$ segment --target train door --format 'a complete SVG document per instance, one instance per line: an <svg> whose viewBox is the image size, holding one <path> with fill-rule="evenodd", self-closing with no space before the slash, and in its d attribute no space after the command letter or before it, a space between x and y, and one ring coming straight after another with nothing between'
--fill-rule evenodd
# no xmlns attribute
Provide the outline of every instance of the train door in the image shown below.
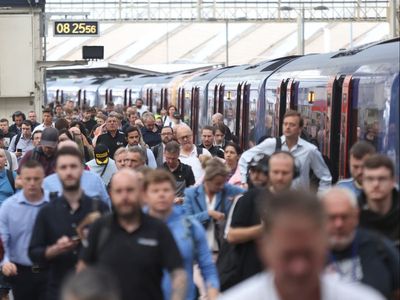
<svg viewBox="0 0 400 300"><path fill-rule="evenodd" d="M280 86L277 95L279 95L279 101L276 102L278 107L274 110L280 113L276 116L279 118L276 123L275 121L276 126L278 126L278 131L280 137L283 133L282 126L283 121L283 117L286 112L286 110L290 109L294 109L295 107L294 99L295 99L294 95L296 94L294 89L299 86L298 85L292 83L294 83L294 79L290 79L282 80L282 81Z"/></svg>
<svg viewBox="0 0 400 300"><path fill-rule="evenodd" d="M109 97L109 89L106 89L105 92L105 105L107 105L110 100Z"/></svg>
<svg viewBox="0 0 400 300"><path fill-rule="evenodd" d="M236 111L235 130L236 131L232 132L235 136L239 138L240 144L241 142L242 132L240 129L241 125L240 122L242 118L242 108L241 106L243 101L242 96L242 94L245 83L239 83L237 88Z"/></svg>
<svg viewBox="0 0 400 300"><path fill-rule="evenodd" d="M81 107L82 103L82 89L79 89L77 95L77 107Z"/></svg>
<svg viewBox="0 0 400 300"><path fill-rule="evenodd" d="M337 139L332 139L331 152L333 159L338 159L332 161L340 161L339 167L338 174L341 178L345 178L349 176L348 161L349 163L349 149L353 143L353 139L356 135L356 127L351 126L352 118L351 114L352 112L352 100L351 96L352 88L352 75L345 76L347 77L342 76L342 81L341 102L338 106L337 111L337 116L340 121L339 127L340 131L340 153L338 158L335 156L336 152L335 149L339 149L336 146Z"/></svg>
<svg viewBox="0 0 400 300"><path fill-rule="evenodd" d="M178 91L177 108L179 113L183 116L183 110L185 94L185 89L180 87L179 89L178 87Z"/></svg>
<svg viewBox="0 0 400 300"><path fill-rule="evenodd" d="M148 88L146 94L147 95L146 104L150 111L150 112L152 111L153 103L153 90L152 88Z"/></svg>
<svg viewBox="0 0 400 300"><path fill-rule="evenodd" d="M191 126L193 133L193 140L197 142L197 135L199 131L199 89L198 87L194 87L192 91L191 104Z"/></svg>
<svg viewBox="0 0 400 300"><path fill-rule="evenodd" d="M168 95L168 88L164 88L164 94L163 101L161 105L161 109L159 110L163 109L167 109L168 107L168 100L169 102Z"/></svg>
<svg viewBox="0 0 400 300"><path fill-rule="evenodd" d="M341 175L343 176L344 169L346 169L347 162L347 158L345 159L343 154L347 145L346 139L348 139L347 130L348 126L347 121L348 120L347 113L348 109L346 107L348 100L348 93L349 83L351 79L351 76L346 76L342 75L333 78L328 82L327 91L327 111L325 117L325 123L326 125L323 146L321 150L322 154L329 159L328 161L332 177L332 183L336 182ZM342 114L346 111L345 115Z"/></svg>
<svg viewBox="0 0 400 300"><path fill-rule="evenodd" d="M212 108L212 114L218 113L217 112L217 107L219 91L219 85L215 85L214 90L214 95L213 99L212 104L211 106L210 104L210 108ZM209 103L211 104L211 102Z"/></svg>
<svg viewBox="0 0 400 300"><path fill-rule="evenodd" d="M241 97L240 101L237 101L236 122L236 126L238 134L239 139L239 143L242 149L246 149L249 144L249 138L250 126L249 128L250 123L249 119L250 115L250 84L243 83L241 87Z"/></svg>
<svg viewBox="0 0 400 300"><path fill-rule="evenodd" d="M217 106L216 112L223 114L224 114L224 101L225 91L225 87L222 83L219 87L218 93L218 97Z"/></svg>
<svg viewBox="0 0 400 300"><path fill-rule="evenodd" d="M126 87L124 90L124 93L123 106L126 107L129 105L128 100L128 90Z"/></svg>

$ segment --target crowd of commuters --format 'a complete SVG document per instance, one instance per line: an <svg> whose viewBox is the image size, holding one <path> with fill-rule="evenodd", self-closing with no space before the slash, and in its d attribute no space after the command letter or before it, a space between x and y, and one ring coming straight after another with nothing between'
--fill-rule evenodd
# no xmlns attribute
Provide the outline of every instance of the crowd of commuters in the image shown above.
<svg viewBox="0 0 400 300"><path fill-rule="evenodd" d="M282 137L267 138L243 152L220 113L212 115L211 124L201 127L196 145L192 129L182 121L177 108L172 105L158 114L152 114L142 100L138 99L133 107L115 107L111 101L104 110L87 107L77 108L72 100L43 109L42 123L38 123L35 112L15 112L12 117L13 125L6 118L0 119L0 210L1 264L0 299L31 300L157 300L232 299L311 300L400 299L400 207L394 164L387 156L377 153L371 143L359 141L349 151L350 178L333 183L331 173L322 155L314 144L302 138L303 118L297 111L287 111L283 118ZM317 192L312 192L310 173L317 179Z"/></svg>

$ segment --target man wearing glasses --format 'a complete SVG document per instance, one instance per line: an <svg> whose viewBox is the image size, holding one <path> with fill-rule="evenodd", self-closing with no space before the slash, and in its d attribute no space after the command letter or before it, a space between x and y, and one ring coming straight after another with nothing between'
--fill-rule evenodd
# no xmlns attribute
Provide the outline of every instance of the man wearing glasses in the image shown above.
<svg viewBox="0 0 400 300"><path fill-rule="evenodd" d="M399 195L398 191L395 187L394 163L385 155L376 154L367 159L364 164L363 179L362 183L363 187L363 192L358 199L360 207L360 226L369 229L376 231L381 233L394 242L397 248L400 248L400 222Z"/></svg>
<svg viewBox="0 0 400 300"><path fill-rule="evenodd" d="M161 130L161 141L162 142L157 145L152 147L151 149L153 152L157 165L158 168L162 168L165 161L164 155L165 147L167 143L173 140L173 131L172 127L166 126L164 126Z"/></svg>
<svg viewBox="0 0 400 300"><path fill-rule="evenodd" d="M180 125L177 129L176 134L177 139L181 147L179 159L181 162L192 167L192 171L193 171L196 183L200 181L204 174L204 171L201 165L201 161L200 160L202 155L207 156L211 156L210 152L204 148L196 147L193 143L193 132L189 127L184 125Z"/></svg>

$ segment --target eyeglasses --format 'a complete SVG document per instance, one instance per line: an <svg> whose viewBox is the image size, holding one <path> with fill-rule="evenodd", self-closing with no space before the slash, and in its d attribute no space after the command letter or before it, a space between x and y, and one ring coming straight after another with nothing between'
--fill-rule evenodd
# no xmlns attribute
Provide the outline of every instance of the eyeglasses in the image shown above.
<svg viewBox="0 0 400 300"><path fill-rule="evenodd" d="M376 181L380 182L378 183L383 183L387 181L390 181L391 179L391 177L386 176L372 177L368 176L363 178L363 181L367 183L372 183Z"/></svg>
<svg viewBox="0 0 400 300"><path fill-rule="evenodd" d="M178 140L182 140L182 141L187 139L191 139L192 137L192 135L187 135L185 136L179 137Z"/></svg>

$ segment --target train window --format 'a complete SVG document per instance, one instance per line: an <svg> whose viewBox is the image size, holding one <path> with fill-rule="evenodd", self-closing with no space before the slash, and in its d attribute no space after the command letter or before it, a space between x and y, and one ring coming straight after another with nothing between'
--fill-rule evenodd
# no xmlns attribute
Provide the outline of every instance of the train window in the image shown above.
<svg viewBox="0 0 400 300"><path fill-rule="evenodd" d="M395 106L399 100L393 97L396 88L395 84L396 80L394 75L388 76L371 75L355 79L358 83L353 90L353 116L356 116L356 120L357 132L354 141L359 140L364 140L369 142L374 145L378 152L391 155L393 151L398 153L398 148L394 144L398 138L395 137L396 133L396 118L397 118L397 130L398 128L398 110ZM396 114L395 110L397 110L397 117L391 117Z"/></svg>
<svg viewBox="0 0 400 300"><path fill-rule="evenodd" d="M295 90L298 107L298 111L302 114L304 121L304 125L302 134L302 138L316 145L323 154L324 152L324 147L328 147L329 133L326 125L327 101L327 82L305 81L301 81Z"/></svg>
<svg viewBox="0 0 400 300"><path fill-rule="evenodd" d="M184 123L185 123L191 127L192 127L191 121L192 117L192 112L191 110L192 106L191 104L192 100L191 100L193 96L192 95L194 92L194 87L191 92L187 91L184 93L183 106L183 119Z"/></svg>
<svg viewBox="0 0 400 300"><path fill-rule="evenodd" d="M223 110L224 122L228 127L232 133L233 134L235 134L236 126L235 122L236 112L237 91L235 90L229 90L227 89L224 94L224 101Z"/></svg>
<svg viewBox="0 0 400 300"><path fill-rule="evenodd" d="M216 86L210 86L208 90L208 95L207 99L208 103L207 108L207 117L206 121L207 124L211 124L212 123L211 118L212 116L215 112L215 99L217 98L218 92L218 85L214 85Z"/></svg>
<svg viewBox="0 0 400 300"><path fill-rule="evenodd" d="M258 139L263 135L257 131L261 128L256 126L257 114L257 100L259 96L258 90L256 90L252 89L251 91L250 89L249 102L249 113L248 124L249 122L248 128L250 129L249 146L251 147L257 144Z"/></svg>

